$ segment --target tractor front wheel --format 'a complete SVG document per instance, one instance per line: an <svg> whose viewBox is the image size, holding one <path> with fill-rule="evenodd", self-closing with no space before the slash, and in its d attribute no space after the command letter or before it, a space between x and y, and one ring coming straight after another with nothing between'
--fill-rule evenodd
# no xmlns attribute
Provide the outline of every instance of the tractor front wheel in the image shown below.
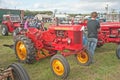
<svg viewBox="0 0 120 80"><path fill-rule="evenodd" d="M11 64L8 68L11 68L12 69L12 73L14 80L30 80L30 79L27 72L26 71L21 65L17 63L15 63ZM12 80L12 78L10 77L8 77L7 80Z"/></svg>
<svg viewBox="0 0 120 80"><path fill-rule="evenodd" d="M26 37L22 35L18 35L16 40L15 41L15 51L16 55L20 62L27 63L33 63L33 62L35 59L35 50L34 45L31 40Z"/></svg>
<svg viewBox="0 0 120 80"><path fill-rule="evenodd" d="M116 50L116 55L119 60L120 58L120 46L119 44Z"/></svg>
<svg viewBox="0 0 120 80"><path fill-rule="evenodd" d="M53 73L57 76L63 78L61 79L66 79L70 71L70 67L68 62L67 62L66 58L59 54L57 54L53 56L50 61L51 69Z"/></svg>
<svg viewBox="0 0 120 80"><path fill-rule="evenodd" d="M13 37L17 35L20 31L20 28L19 27L17 28L13 31Z"/></svg>
<svg viewBox="0 0 120 80"><path fill-rule="evenodd" d="M1 28L1 34L4 36L8 36L8 29L6 25L2 25Z"/></svg>
<svg viewBox="0 0 120 80"><path fill-rule="evenodd" d="M83 51L78 53L75 55L77 60L80 65L88 66L89 65L92 63L92 58L93 60L92 54L86 49L84 50Z"/></svg>

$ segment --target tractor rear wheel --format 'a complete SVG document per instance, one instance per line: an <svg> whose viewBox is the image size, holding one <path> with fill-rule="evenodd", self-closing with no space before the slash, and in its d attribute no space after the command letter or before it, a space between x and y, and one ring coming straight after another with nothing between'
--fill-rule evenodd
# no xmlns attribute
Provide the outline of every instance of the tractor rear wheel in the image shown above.
<svg viewBox="0 0 120 80"><path fill-rule="evenodd" d="M12 68L12 72L14 80L30 80L30 79L27 72L26 71L21 65L17 63L14 63L8 66L10 67L7 68ZM12 78L10 77L8 77L7 80L12 80Z"/></svg>
<svg viewBox="0 0 120 80"><path fill-rule="evenodd" d="M92 54L86 49L84 50L80 53L80 52L75 55L77 60L80 65L82 65L87 66L91 64L93 59Z"/></svg>
<svg viewBox="0 0 120 80"><path fill-rule="evenodd" d="M4 36L8 36L8 29L6 25L2 25L1 28L1 34Z"/></svg>
<svg viewBox="0 0 120 80"><path fill-rule="evenodd" d="M119 44L116 50L116 55L119 60L120 58L120 46Z"/></svg>
<svg viewBox="0 0 120 80"><path fill-rule="evenodd" d="M59 54L57 54L53 56L50 61L50 64L52 72L57 76L63 78L61 79L66 79L70 71L70 67L68 62L67 62L66 58Z"/></svg>
<svg viewBox="0 0 120 80"><path fill-rule="evenodd" d="M35 50L34 45L31 40L26 37L22 35L17 36L17 39L15 41L15 52L17 57L20 62L27 63L33 63L35 59L35 55L36 51Z"/></svg>

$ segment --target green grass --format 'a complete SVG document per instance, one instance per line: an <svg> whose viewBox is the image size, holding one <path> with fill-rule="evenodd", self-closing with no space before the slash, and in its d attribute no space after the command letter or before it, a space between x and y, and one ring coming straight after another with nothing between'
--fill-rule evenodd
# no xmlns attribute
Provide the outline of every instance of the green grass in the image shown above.
<svg viewBox="0 0 120 80"><path fill-rule="evenodd" d="M94 58L95 62L89 66L81 66L77 64L77 61L76 61L74 56L71 56L67 57L67 59L70 65L70 73L67 80L119 80L120 70L120 60L118 60L115 54L116 46L117 48L116 44L107 44L101 47L102 48L97 48L95 54ZM54 75L53 74L50 68L50 57L43 59L34 63L35 64L22 64L29 74L31 80L62 80L60 79ZM4 37L0 35L0 67L6 67L10 64L14 62L17 62L16 56L15 55L14 50L11 49L3 46L1 45L6 44L13 44L12 37L10 36L4 36Z"/></svg>

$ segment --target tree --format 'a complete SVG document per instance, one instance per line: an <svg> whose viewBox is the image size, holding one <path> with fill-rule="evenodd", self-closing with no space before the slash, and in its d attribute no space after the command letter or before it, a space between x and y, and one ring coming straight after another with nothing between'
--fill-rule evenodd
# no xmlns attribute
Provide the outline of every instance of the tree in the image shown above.
<svg viewBox="0 0 120 80"><path fill-rule="evenodd" d="M51 11L35 11L25 10L27 11L23 11L25 12L25 16L35 16L37 14L45 14L52 15L54 13Z"/></svg>

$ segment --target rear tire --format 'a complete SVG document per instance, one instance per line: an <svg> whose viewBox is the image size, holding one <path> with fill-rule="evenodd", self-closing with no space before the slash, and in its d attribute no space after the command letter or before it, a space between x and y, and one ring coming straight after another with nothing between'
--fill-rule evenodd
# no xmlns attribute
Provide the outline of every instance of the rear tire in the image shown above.
<svg viewBox="0 0 120 80"><path fill-rule="evenodd" d="M116 50L116 55L119 60L120 58L120 46L119 44Z"/></svg>
<svg viewBox="0 0 120 80"><path fill-rule="evenodd" d="M7 68L12 68L12 72L14 80L30 80L30 79L27 72L26 71L21 65L17 63L14 63L8 66L10 67ZM12 80L11 77L8 77L7 80Z"/></svg>
<svg viewBox="0 0 120 80"><path fill-rule="evenodd" d="M50 64L52 72L57 76L63 79L66 79L70 71L70 67L68 62L67 62L66 58L59 54L57 54L53 56L50 61Z"/></svg>
<svg viewBox="0 0 120 80"><path fill-rule="evenodd" d="M19 61L25 63L29 63L29 64L33 63L35 59L35 55L36 51L35 50L34 45L31 40L26 37L22 35L18 35L16 40L15 41L15 45L14 43L15 47L15 53Z"/></svg>
<svg viewBox="0 0 120 80"><path fill-rule="evenodd" d="M6 25L2 25L1 28L1 34L4 36L8 36L8 29Z"/></svg>
<svg viewBox="0 0 120 80"><path fill-rule="evenodd" d="M91 53L86 49L84 50L80 53L76 54L75 56L79 64L84 66L88 66L92 63L93 59L93 57Z"/></svg>

